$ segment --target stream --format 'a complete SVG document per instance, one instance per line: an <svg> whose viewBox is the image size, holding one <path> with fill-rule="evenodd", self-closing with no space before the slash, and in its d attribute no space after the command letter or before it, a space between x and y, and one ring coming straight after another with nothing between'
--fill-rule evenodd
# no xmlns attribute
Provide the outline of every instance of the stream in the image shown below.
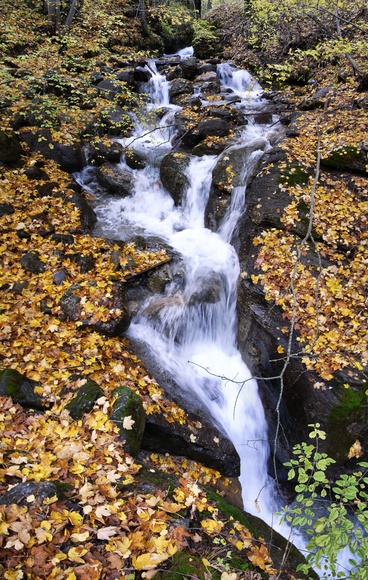
<svg viewBox="0 0 368 580"><path fill-rule="evenodd" d="M134 121L135 130L132 136L117 141L136 152L148 162L144 168L133 170L127 166L125 156L120 160L120 168L134 173L134 192L128 196L97 196L97 203L94 207L98 218L96 235L123 240L136 235L159 238L180 256L182 273L165 286L165 292L146 301L132 320L127 336L134 340L145 343L159 366L169 373L187 398L198 397L217 426L233 443L241 459L241 484L245 511L259 517L288 538L291 529L279 524L274 514L280 508L275 483L266 471L270 452L266 420L256 381L243 361L237 347L237 315L236 310L237 288L240 272L238 256L231 242L244 208L247 183L264 152L276 141L281 130L276 117L267 124L256 124L255 117L267 104L262 95L262 89L249 73L226 63L217 66L217 75L226 95L237 95L239 103L235 105L246 114L248 122L238 133L237 141L219 155L224 156L231 149L247 146L249 151L240 175L241 184L233 188L230 204L216 232L205 227L205 213L212 182L212 172L218 160L216 155L193 156L187 168L188 186L178 206L160 181L160 165L164 156L171 151L175 131L175 116L181 107L170 103L169 93L170 83L157 70L155 61L149 60L145 67L151 79L140 88L148 97L146 108ZM95 192L98 188L93 179L93 168L87 167L76 178L87 191ZM194 93L201 98L203 108L213 103L205 100L194 83ZM291 540L301 549L305 543L297 533ZM191 55L191 51L187 49L178 54L184 59ZM164 109L164 113L157 124L157 111ZM201 296L210 294L211 299L201 300Z"/></svg>

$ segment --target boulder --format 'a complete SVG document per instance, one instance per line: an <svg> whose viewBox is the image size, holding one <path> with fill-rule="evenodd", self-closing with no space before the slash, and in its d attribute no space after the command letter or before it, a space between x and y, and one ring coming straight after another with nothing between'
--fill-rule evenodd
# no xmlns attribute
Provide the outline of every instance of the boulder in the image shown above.
<svg viewBox="0 0 368 580"><path fill-rule="evenodd" d="M346 146L341 148L337 148L332 152L322 157L321 164L326 167L337 170L367 175L368 173L367 166L368 168L368 143L364 143L359 145Z"/></svg>
<svg viewBox="0 0 368 580"><path fill-rule="evenodd" d="M43 409L44 407L41 397L34 392L35 387L39 385L39 383L23 375L14 369L4 369L0 371L0 396L7 397L11 397L13 402L18 404L27 409Z"/></svg>
<svg viewBox="0 0 368 580"><path fill-rule="evenodd" d="M135 182L135 177L132 172L117 165L109 163L105 163L98 168L97 177L100 184L107 188L110 193L124 197L132 194Z"/></svg>
<svg viewBox="0 0 368 580"><path fill-rule="evenodd" d="M86 200L84 195L80 192L73 192L72 200L76 207L80 210L80 214L81 228L82 232L91 232L97 220L96 214Z"/></svg>
<svg viewBox="0 0 368 580"><path fill-rule="evenodd" d="M24 153L23 149L21 145L17 136L13 134L9 135L3 131L0 131L0 164L9 165L11 166L19 164Z"/></svg>
<svg viewBox="0 0 368 580"><path fill-rule="evenodd" d="M183 77L188 80L192 81L199 73L199 63L198 59L194 57L191 57L180 61L179 66L182 72Z"/></svg>
<svg viewBox="0 0 368 580"><path fill-rule="evenodd" d="M109 419L116 424L119 430L119 437L124 440L127 451L135 457L139 452L145 427L146 417L142 402L138 394L127 386L122 385L112 391L112 395L115 400L112 406L112 412Z"/></svg>
<svg viewBox="0 0 368 580"><path fill-rule="evenodd" d="M212 177L212 186L206 210L206 222L209 228L216 232L231 202L231 195L235 187L245 186L247 182L251 177L254 172L258 162L256 156L249 167L249 159L252 153L258 150L263 150L267 144L265 140L260 139L248 145L230 147L224 151L218 160L213 170Z"/></svg>
<svg viewBox="0 0 368 580"><path fill-rule="evenodd" d="M45 271L45 264L40 258L39 254L35 249L23 255L20 259L20 263L24 269L34 274L39 274Z"/></svg>
<svg viewBox="0 0 368 580"><path fill-rule="evenodd" d="M193 85L188 79L178 78L172 81L169 91L170 98L172 102L175 102L175 98L183 94L191 94L193 91Z"/></svg>
<svg viewBox="0 0 368 580"><path fill-rule="evenodd" d="M127 302L124 285L120 282L115 282L110 297L101 296L100 302L86 312L83 307L82 297L78 293L82 287L78 285L71 286L60 299L61 316L81 323L81 328L87 328L108 336L118 336L127 330L129 326L131 317L128 311ZM104 307L105 314L102 318L99 308L100 305Z"/></svg>
<svg viewBox="0 0 368 580"><path fill-rule="evenodd" d="M96 165L101 165L106 162L114 163L118 163L120 159L123 152L123 148L121 144L116 142L117 141L109 140L96 139L89 144L88 160L91 164Z"/></svg>
<svg viewBox="0 0 368 580"><path fill-rule="evenodd" d="M102 134L106 133L113 136L127 136L131 135L133 128L133 123L128 113L123 108L118 105L115 105L102 110L100 113L99 130Z"/></svg>
<svg viewBox="0 0 368 580"><path fill-rule="evenodd" d="M42 505L46 499L56 496L60 499L64 499L64 495L61 488L63 487L67 488L68 484L57 483L45 481L36 482L34 481L27 481L15 485L0 498L0 504L5 505L15 504L18 506L29 506L30 502L29 500L30 496L35 496L31 503Z"/></svg>
<svg viewBox="0 0 368 580"><path fill-rule="evenodd" d="M160 168L160 178L164 186L173 198L176 205L180 205L184 194L190 182L187 174L187 170L191 160L191 156L182 152L172 151L163 158Z"/></svg>
<svg viewBox="0 0 368 580"><path fill-rule="evenodd" d="M82 376L74 377L73 383L77 382L77 384L82 382L81 386L79 386L74 396L65 407L69 411L70 415L74 420L78 420L82 419L83 415L92 411L96 400L100 397L104 396L104 393L100 386L93 380ZM66 385L65 390L68 391L68 385Z"/></svg>

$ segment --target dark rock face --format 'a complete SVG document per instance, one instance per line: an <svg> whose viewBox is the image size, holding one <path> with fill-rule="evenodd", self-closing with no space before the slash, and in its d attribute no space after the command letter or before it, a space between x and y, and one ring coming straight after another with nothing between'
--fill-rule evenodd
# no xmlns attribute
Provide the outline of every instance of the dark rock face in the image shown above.
<svg viewBox="0 0 368 580"><path fill-rule="evenodd" d="M35 381L28 378L14 369L4 369L0 371L0 396L11 397L14 403L17 403L25 408L36 409L42 409L43 407L41 397L34 392L34 388L39 384Z"/></svg>
<svg viewBox="0 0 368 580"><path fill-rule="evenodd" d="M51 131L48 129L33 129L30 131L21 131L21 139L26 142L30 149L41 154L47 159L51 159L57 162L62 170L70 173L78 171L82 169L85 163L81 145L76 143L75 144L67 145L53 142Z"/></svg>
<svg viewBox="0 0 368 580"><path fill-rule="evenodd" d="M249 146L247 145L226 149L218 160L213 170L211 191L206 210L206 220L207 226L214 231L216 231L227 211L231 202L231 195L234 187L243 186L246 184L246 178L244 170L247 161L251 153L258 150L263 150L266 144L262 139Z"/></svg>
<svg viewBox="0 0 368 580"><path fill-rule="evenodd" d="M98 180L102 185L108 189L110 193L117 194L123 197L131 194L134 188L134 183L135 181L134 174L113 164L105 163L98 168L97 176Z"/></svg>
<svg viewBox="0 0 368 580"><path fill-rule="evenodd" d="M101 140L95 140L89 147L89 155L88 153L89 162L95 165L100 165L106 162L115 163L119 163L123 150L121 144L111 140L107 143Z"/></svg>
<svg viewBox="0 0 368 580"><path fill-rule="evenodd" d="M72 199L74 203L81 213L81 228L83 232L90 232L93 228L97 220L96 214L89 204L87 202L83 194L79 192L74 192Z"/></svg>
<svg viewBox="0 0 368 580"><path fill-rule="evenodd" d="M119 282L115 282L113 287L112 296L110 299L108 307L111 315L107 320L100 320L97 312L98 308L96 306L96 312L92 311L87 314L83 309L83 304L80 297L76 293L80 287L78 286L71 286L62 297L60 301L60 305L65 317L82 322L82 326L108 336L118 336L127 330L129 326L131 317L128 311L127 302L124 285ZM118 315L113 313L117 311Z"/></svg>
<svg viewBox="0 0 368 580"><path fill-rule="evenodd" d="M368 415L366 407L362 403L363 383L353 382L343 371L334 381L333 389L317 389L313 386L321 380L317 374L306 370L299 357L292 357L284 374L282 388L278 377L283 367L283 361L277 349L280 345L287 351L287 337L280 329L288 325L281 310L272 303L266 300L262 286L252 283L251 274L258 274L254 267L257 251L252 245L253 237L268 228L286 229L280 218L283 210L290 202L289 196L280 190L279 185L292 179L294 183L306 183L310 177L299 168L287 163L282 150L275 148L264 155L262 165L269 168L250 183L247 193L246 210L240 224L240 246L239 253L241 270L247 274L240 280L238 291L238 314L239 318L238 337L239 348L253 375L267 377L258 382L269 428L269 438L272 448L278 422L280 422L279 439L276 451L276 465L279 481L287 477L282 463L288 460L293 445L301 441L308 441L310 424L318 422L327 433L327 440L320 447L337 461L337 468L345 462L350 447L356 439L367 442L367 429ZM288 231L302 238L307 230L303 219ZM313 267L317 262L311 250L303 259ZM291 352L300 352L300 344L294 339ZM350 389L344 389L343 383L350 383Z"/></svg>
<svg viewBox="0 0 368 580"><path fill-rule="evenodd" d="M131 455L136 456L139 452L145 428L146 417L142 402L138 394L128 387L123 385L116 388L112 393L115 400L110 418L119 428L119 436L125 443L127 450Z"/></svg>
<svg viewBox="0 0 368 580"><path fill-rule="evenodd" d="M82 419L83 415L92 411L95 402L99 397L104 396L104 393L100 386L94 381L89 378L79 376L79 380L84 383L78 389L74 397L65 407L69 412L71 417L75 420Z"/></svg>
<svg viewBox="0 0 368 580"><path fill-rule="evenodd" d="M45 271L45 264L41 260L37 251L31 251L24 255L20 260L22 267L33 274L37 274L41 273Z"/></svg>
<svg viewBox="0 0 368 580"><path fill-rule="evenodd" d="M16 485L2 496L0 498L0 504L5 505L9 505L14 504L22 506L23 505L27 505L27 498L32 495L35 496L34 502L37 504L43 504L44 500L53 496L62 497L62 494L59 486L54 483L43 481L39 482L27 481L29 482L20 483Z"/></svg>
<svg viewBox="0 0 368 580"><path fill-rule="evenodd" d="M189 185L189 181L187 175L187 169L191 159L190 155L175 151L167 154L163 159L160 168L160 177L164 186L173 198L176 205L178 205L182 202L183 195Z"/></svg>
<svg viewBox="0 0 368 580"><path fill-rule="evenodd" d="M7 165L16 165L20 163L21 157L24 153L18 139L15 135L8 136L4 131L0 131L0 163Z"/></svg>

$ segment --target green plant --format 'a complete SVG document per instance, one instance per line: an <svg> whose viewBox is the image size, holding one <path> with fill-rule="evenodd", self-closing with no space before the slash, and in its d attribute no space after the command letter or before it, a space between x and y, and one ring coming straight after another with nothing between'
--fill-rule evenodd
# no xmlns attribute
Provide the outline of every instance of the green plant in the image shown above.
<svg viewBox="0 0 368 580"><path fill-rule="evenodd" d="M295 446L293 452L294 457L284 465L289 468L288 479L292 480L296 478L297 482L295 489L297 493L295 505L283 507L282 521L288 522L292 528L299 527L311 538L305 547L308 551L307 564L298 565L298 571L308 574L311 568L322 570L321 578L345 578L361 580L367 580L368 576L368 463L364 462L358 464L359 468L352 473L340 475L334 482L329 481L327 474L328 467L333 464L334 460L318 450L319 441L326 438L325 432L319 429L319 423L311 426L310 438L314 440L313 444L302 443ZM350 550L349 564L351 568L348 572L339 565L339 555L343 549Z"/></svg>

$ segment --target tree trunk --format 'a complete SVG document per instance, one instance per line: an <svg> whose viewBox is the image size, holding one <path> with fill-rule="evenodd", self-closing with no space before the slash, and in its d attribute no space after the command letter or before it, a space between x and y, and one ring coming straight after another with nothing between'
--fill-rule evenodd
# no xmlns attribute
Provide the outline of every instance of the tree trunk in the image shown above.
<svg viewBox="0 0 368 580"><path fill-rule="evenodd" d="M143 0L139 0L138 11L139 9L141 24L142 28L143 36L148 37L149 35L149 31L146 18L145 1Z"/></svg>
<svg viewBox="0 0 368 580"><path fill-rule="evenodd" d="M78 0L71 0L70 3L69 10L61 35L62 36L64 35L70 26L75 14L77 8L78 2Z"/></svg>
<svg viewBox="0 0 368 580"><path fill-rule="evenodd" d="M58 31L60 24L60 0L45 0L44 6L48 15L48 27L51 33L54 34Z"/></svg>

